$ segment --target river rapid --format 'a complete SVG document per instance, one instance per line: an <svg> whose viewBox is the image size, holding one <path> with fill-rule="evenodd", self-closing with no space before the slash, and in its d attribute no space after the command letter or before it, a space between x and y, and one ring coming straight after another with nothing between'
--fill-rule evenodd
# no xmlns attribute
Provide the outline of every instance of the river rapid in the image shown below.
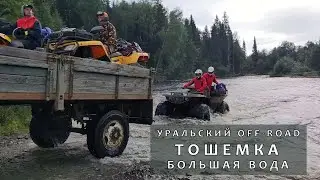
<svg viewBox="0 0 320 180"><path fill-rule="evenodd" d="M66 143L55 149L41 149L35 146L30 139L26 136L2 140L0 140L0 160L1 164L0 171L0 179L107 179L191 179L286 179L320 179L320 83L320 78L270 78L267 76L247 76L229 79L220 80L228 86L229 94L225 101L230 105L230 112L224 115L218 114L213 114L210 121L201 121L190 118L178 120L166 117L154 117L155 124L178 124L182 126L190 123L195 125L200 124L308 124L307 152L308 176L181 176L171 177L155 175L149 165L150 157L150 126L130 124L130 137L128 145L124 152L120 157L112 158L106 158L99 160L91 156L86 146L86 137L78 134L72 134ZM158 103L166 99L161 94L171 91L179 89L182 83L172 83L167 85L155 86L154 95L154 110Z"/></svg>

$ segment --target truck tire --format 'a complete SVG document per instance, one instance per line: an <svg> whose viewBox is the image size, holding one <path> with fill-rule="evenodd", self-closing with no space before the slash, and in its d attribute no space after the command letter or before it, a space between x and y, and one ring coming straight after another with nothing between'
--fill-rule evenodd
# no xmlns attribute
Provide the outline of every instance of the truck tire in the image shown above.
<svg viewBox="0 0 320 180"><path fill-rule="evenodd" d="M194 117L200 119L207 120L205 121L210 121L210 107L208 105L204 104L197 104L199 105L195 105L189 112L189 116Z"/></svg>
<svg viewBox="0 0 320 180"><path fill-rule="evenodd" d="M163 116L167 116L171 114L172 112L173 107L172 106L168 101L164 101L166 102L159 103L156 108L155 113L156 116L163 115Z"/></svg>
<svg viewBox="0 0 320 180"><path fill-rule="evenodd" d="M224 101L223 101L217 109L218 112L224 114L230 111L229 105Z"/></svg>
<svg viewBox="0 0 320 180"><path fill-rule="evenodd" d="M92 120L88 122L87 122L86 126L87 134L87 146L89 151L93 156L97 157L97 154L94 147L95 141L94 143L95 137L94 138L95 134L95 129L97 125L97 120L94 119Z"/></svg>
<svg viewBox="0 0 320 180"><path fill-rule="evenodd" d="M118 156L122 154L127 145L129 137L129 123L126 116L122 113L118 111L114 110L104 115L97 123L89 124L88 128L87 141L88 148L91 154L97 158L103 158L107 156L112 157Z"/></svg>
<svg viewBox="0 0 320 180"><path fill-rule="evenodd" d="M68 138L70 134L71 126L72 128L72 123L71 119L68 119L66 115L62 114L53 114L43 111L41 111L36 114L34 114L31 120L29 128L30 136L34 143L40 147L45 148L52 148L64 143Z"/></svg>

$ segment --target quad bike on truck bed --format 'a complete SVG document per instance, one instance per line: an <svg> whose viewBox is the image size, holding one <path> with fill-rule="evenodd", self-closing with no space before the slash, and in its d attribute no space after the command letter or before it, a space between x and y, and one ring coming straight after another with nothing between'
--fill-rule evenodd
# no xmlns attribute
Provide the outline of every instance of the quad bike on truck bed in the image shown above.
<svg viewBox="0 0 320 180"><path fill-rule="evenodd" d="M149 54L143 51L139 45L135 42L131 43L121 39L117 40L115 52L110 53L110 49L99 40L99 33L102 27L97 25L96 27L92 28L90 32L84 30L73 28L65 28L53 33L49 35L48 40L46 41L44 46L47 52L58 54L62 54L84 58L90 58L98 60L106 61L118 64L134 65L141 66L145 66L149 59Z"/></svg>
<svg viewBox="0 0 320 180"><path fill-rule="evenodd" d="M153 111L151 77L152 72L148 69L134 66L121 65L103 61L54 54L10 47L0 47L0 105L17 105L24 104L31 105L32 109L32 118L30 124L30 136L34 143L43 148L49 148L54 147L65 142L71 132L80 133L87 136L87 142L88 148L92 155L98 158L102 158L106 156L112 157L121 155L126 147L129 136L129 123L134 123L151 125L153 121ZM81 128L72 127L72 120L81 124Z"/></svg>
<svg viewBox="0 0 320 180"><path fill-rule="evenodd" d="M227 96L227 91L224 93L216 92L218 93L212 93L206 92L203 94L198 93L194 89L190 88L188 92L172 92L169 94L165 94L166 99L167 100L157 105L155 115L162 115L166 116L182 118L187 117L193 117L210 121L210 109L214 112L218 112L223 114L229 111L229 106L224 100Z"/></svg>

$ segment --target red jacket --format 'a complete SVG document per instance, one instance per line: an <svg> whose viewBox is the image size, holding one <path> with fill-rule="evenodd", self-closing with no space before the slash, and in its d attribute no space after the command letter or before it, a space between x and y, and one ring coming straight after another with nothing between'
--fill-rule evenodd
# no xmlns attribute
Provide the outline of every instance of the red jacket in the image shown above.
<svg viewBox="0 0 320 180"><path fill-rule="evenodd" d="M206 79L203 76L199 79L196 77L191 80L191 81L184 85L184 88L186 88L192 85L193 83L194 85L194 87L198 92L203 93L204 91L207 87Z"/></svg>
<svg viewBox="0 0 320 180"><path fill-rule="evenodd" d="M17 20L16 24L18 28L21 28L25 30L32 29L34 28L34 24L38 21L36 17L32 16L30 17L27 16L23 17Z"/></svg>
<svg viewBox="0 0 320 180"><path fill-rule="evenodd" d="M214 74L206 73L202 76L206 79L207 86L210 88L211 87L213 82L216 82L214 83L218 84L218 82L216 78L216 75Z"/></svg>

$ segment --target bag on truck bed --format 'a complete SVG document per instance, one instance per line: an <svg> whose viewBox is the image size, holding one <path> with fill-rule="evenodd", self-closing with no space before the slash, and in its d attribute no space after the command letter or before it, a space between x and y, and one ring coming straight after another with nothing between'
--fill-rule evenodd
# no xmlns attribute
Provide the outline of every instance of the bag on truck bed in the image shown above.
<svg viewBox="0 0 320 180"><path fill-rule="evenodd" d="M68 40L84 40L88 41L95 40L96 38L93 34L86 31L87 30L72 28L63 28L59 31L58 31L51 33L48 37L48 38L50 41L51 42L56 42L60 40L62 38L68 38Z"/></svg>
<svg viewBox="0 0 320 180"><path fill-rule="evenodd" d="M142 50L140 46L135 42L131 43L125 40L121 39L117 39L116 46L116 52L120 52L122 55L127 56L131 55L134 51L138 52L142 52Z"/></svg>

